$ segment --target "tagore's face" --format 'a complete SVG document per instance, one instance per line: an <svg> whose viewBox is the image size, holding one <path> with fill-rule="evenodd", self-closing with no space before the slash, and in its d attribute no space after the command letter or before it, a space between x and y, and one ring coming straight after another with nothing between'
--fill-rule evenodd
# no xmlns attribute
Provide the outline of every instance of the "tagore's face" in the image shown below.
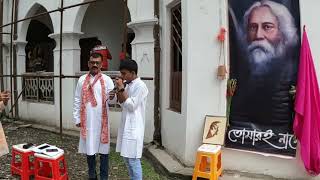
<svg viewBox="0 0 320 180"><path fill-rule="evenodd" d="M253 10L252 11L249 17L247 30L248 36L247 38L248 42L258 41L262 40L266 40L273 44L278 44L281 39L281 34L279 28L279 23L276 16L272 13L269 7L268 7L262 6L264 7L258 7Z"/></svg>

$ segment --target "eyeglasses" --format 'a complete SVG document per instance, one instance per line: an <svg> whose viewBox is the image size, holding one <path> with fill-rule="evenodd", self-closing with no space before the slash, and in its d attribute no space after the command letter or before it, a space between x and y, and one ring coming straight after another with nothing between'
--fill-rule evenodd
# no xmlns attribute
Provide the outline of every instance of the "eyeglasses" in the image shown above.
<svg viewBox="0 0 320 180"><path fill-rule="evenodd" d="M99 61L90 61L88 62L92 65L96 65L94 64L99 65L102 63Z"/></svg>

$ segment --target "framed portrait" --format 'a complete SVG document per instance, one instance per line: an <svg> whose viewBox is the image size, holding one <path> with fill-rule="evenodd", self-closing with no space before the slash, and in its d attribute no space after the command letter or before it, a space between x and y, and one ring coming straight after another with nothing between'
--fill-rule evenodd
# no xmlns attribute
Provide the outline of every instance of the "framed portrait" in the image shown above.
<svg viewBox="0 0 320 180"><path fill-rule="evenodd" d="M203 135L203 143L208 144L224 145L225 134L226 130L227 118L225 117L213 116L207 115L205 118L205 123Z"/></svg>

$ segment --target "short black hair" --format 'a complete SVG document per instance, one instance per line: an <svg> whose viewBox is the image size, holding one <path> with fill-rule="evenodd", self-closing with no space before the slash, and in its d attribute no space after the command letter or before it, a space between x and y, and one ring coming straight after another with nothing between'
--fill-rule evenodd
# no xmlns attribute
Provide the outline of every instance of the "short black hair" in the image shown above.
<svg viewBox="0 0 320 180"><path fill-rule="evenodd" d="M127 70L131 72L133 71L134 72L137 74L138 70L138 66L136 62L137 61L135 61L131 59L126 59L122 61L121 62L119 68L120 72L122 70Z"/></svg>
<svg viewBox="0 0 320 180"><path fill-rule="evenodd" d="M91 54L90 52L90 57L95 58L99 58L100 57L102 62L103 58L102 54L96 52L92 52ZM89 60L90 62L90 59Z"/></svg>

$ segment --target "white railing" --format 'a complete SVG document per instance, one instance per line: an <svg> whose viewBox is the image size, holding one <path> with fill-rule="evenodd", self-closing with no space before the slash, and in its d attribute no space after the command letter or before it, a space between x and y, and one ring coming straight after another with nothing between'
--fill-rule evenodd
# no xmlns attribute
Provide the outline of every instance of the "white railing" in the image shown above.
<svg viewBox="0 0 320 180"><path fill-rule="evenodd" d="M23 96L23 100L28 101L45 103L49 103L53 104L54 102L54 83L53 72L43 72L39 73L26 73L22 75L26 75L22 78L22 84L24 89ZM32 77L34 75L39 76L43 76L41 77ZM29 76L31 77L26 77Z"/></svg>

